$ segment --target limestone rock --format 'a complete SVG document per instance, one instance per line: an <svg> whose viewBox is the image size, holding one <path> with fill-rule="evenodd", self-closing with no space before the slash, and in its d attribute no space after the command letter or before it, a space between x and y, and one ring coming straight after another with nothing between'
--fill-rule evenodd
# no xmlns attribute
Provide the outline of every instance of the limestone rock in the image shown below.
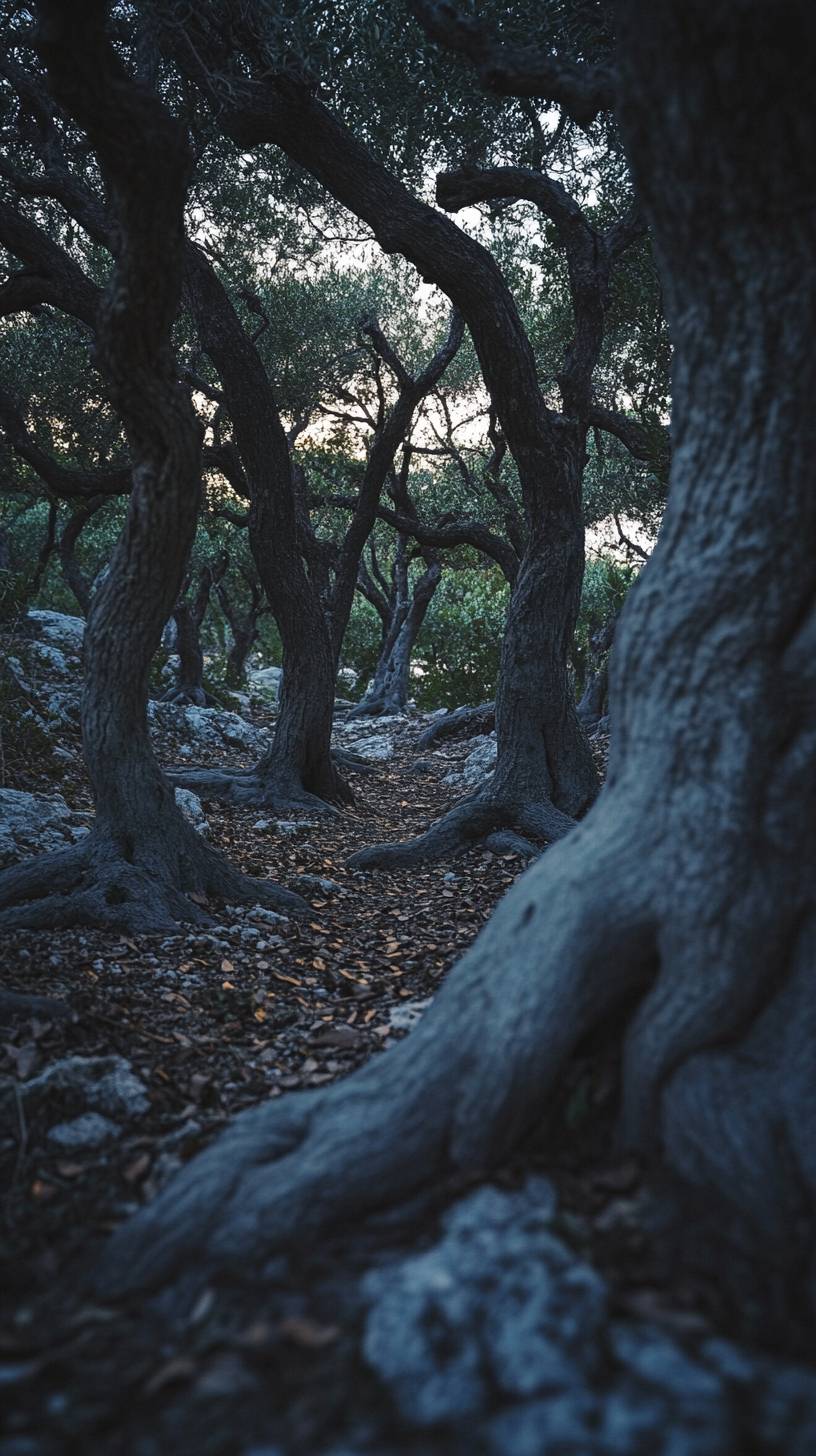
<svg viewBox="0 0 816 1456"><path fill-rule="evenodd" d="M76 654L81 652L84 638L85 624L84 619L52 611L39 609L30 609L27 614L27 619L36 624L41 637L61 648L66 652Z"/></svg>
<svg viewBox="0 0 816 1456"><path fill-rule="evenodd" d="M443 781L446 785L464 789L474 789L480 786L492 773L495 767L497 754L496 735L493 733L472 738L469 742L469 752L460 767L447 774Z"/></svg>
<svg viewBox="0 0 816 1456"><path fill-rule="evenodd" d="M119 1136L121 1132L119 1126L108 1118L97 1112L88 1112L74 1119L57 1124L50 1129L47 1135L48 1141L65 1151L75 1152L93 1149L101 1146Z"/></svg>
<svg viewBox="0 0 816 1456"><path fill-rule="evenodd" d="M76 1055L61 1059L33 1078L20 1084L20 1092L27 1103L39 1104L52 1097L58 1098L61 1110L88 1109L113 1119L127 1119L139 1117L147 1111L149 1104L146 1088L127 1060L117 1055L90 1057Z"/></svg>
<svg viewBox="0 0 816 1456"><path fill-rule="evenodd" d="M225 710L152 701L148 705L148 720L154 732L175 739L188 749L191 745L222 750L225 746L237 748L259 756L269 747L268 734L245 721L240 715Z"/></svg>
<svg viewBox="0 0 816 1456"><path fill-rule="evenodd" d="M209 824L204 813L200 798L191 790L185 788L177 787L175 791L175 800L183 815L199 833L206 836L209 832Z"/></svg>
<svg viewBox="0 0 816 1456"><path fill-rule="evenodd" d="M63 849L75 842L87 832L87 825L83 816L72 810L60 794L41 795L3 788L0 792L0 869L31 856Z"/></svg>

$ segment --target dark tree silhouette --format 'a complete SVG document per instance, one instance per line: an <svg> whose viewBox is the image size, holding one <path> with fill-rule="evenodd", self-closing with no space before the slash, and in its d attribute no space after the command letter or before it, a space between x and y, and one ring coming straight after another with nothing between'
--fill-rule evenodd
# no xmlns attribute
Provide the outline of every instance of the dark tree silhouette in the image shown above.
<svg viewBox="0 0 816 1456"><path fill-rule="evenodd" d="M306 908L300 897L235 872L185 821L149 746L146 714L148 669L178 592L195 531L200 495L200 430L186 390L180 385L169 335L179 302L184 248L183 208L192 159L183 129L149 91L129 77L104 35L107 4L90 0L67 11L53 0L42 0L38 41L54 99L87 133L112 199L118 232L116 262L102 296L55 249L50 259L57 284L73 291L96 331L97 362L129 440L134 479L127 519L106 578L94 598L85 637L85 680L82 704L83 744L98 813L91 833L77 847L15 866L0 875L0 923L4 928L89 923L151 930L206 917L189 893L268 903L295 912ZM134 136L140 139L140 166L133 167Z"/></svg>

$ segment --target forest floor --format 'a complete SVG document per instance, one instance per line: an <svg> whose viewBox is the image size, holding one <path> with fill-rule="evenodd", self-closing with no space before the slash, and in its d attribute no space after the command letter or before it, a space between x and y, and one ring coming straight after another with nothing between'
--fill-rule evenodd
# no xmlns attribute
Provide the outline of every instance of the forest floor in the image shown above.
<svg viewBox="0 0 816 1456"><path fill-rule="evenodd" d="M306 890L314 914L305 922L213 907L216 926L167 936L117 936L89 930L9 936L0 953L3 989L50 998L55 1005L0 1029L0 1180L5 1188L0 1235L3 1263L0 1338L0 1456L45 1456L64 1451L163 1453L317 1453L348 1432L350 1406L363 1415L385 1451L474 1450L466 1439L419 1437L400 1418L360 1356L360 1302L352 1295L363 1269L406 1236L374 1224L364 1237L348 1229L273 1273L248 1270L246 1288L196 1287L163 1300L108 1308L89 1298L85 1277L105 1236L239 1112L268 1098L342 1077L404 1035L523 866L518 859L475 850L449 863L409 874L353 873L346 868L347 855L364 844L418 834L458 796L441 778L464 759L468 745L453 742L434 753L432 771L416 772L416 739L425 722L416 717L399 730L394 759L354 778L356 806L341 816L305 817L289 833L270 835L267 813L204 804L213 840L243 869ZM498 1187L515 1188L540 1164L558 1189L560 1233L608 1279L615 1311L651 1320L688 1341L735 1331L735 1313L724 1292L686 1264L674 1264L642 1215L642 1172L634 1162L611 1153L608 1138L616 1084L616 1064L590 1044L574 1059L557 1097L559 1131L543 1158L532 1149L495 1175ZM52 1095L23 1099L19 1087L67 1058L123 1057L146 1091L146 1106L97 1149L58 1147L50 1133L73 1110ZM79 758L63 761L59 785L30 763L18 788L61 791L76 808L89 803Z"/></svg>

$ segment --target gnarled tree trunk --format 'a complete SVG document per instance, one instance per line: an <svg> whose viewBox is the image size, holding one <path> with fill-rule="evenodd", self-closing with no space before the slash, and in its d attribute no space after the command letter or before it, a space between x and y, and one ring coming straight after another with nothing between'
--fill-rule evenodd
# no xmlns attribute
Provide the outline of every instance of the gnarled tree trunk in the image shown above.
<svg viewBox="0 0 816 1456"><path fill-rule="evenodd" d="M97 810L93 830L76 848L26 862L0 875L0 922L5 928L88 923L154 931L206 916L188 897L189 891L305 909L301 898L236 873L185 821L151 750L146 716L149 665L178 591L195 531L200 493L200 431L188 397L179 383L170 337L180 292L184 202L191 161L184 131L153 95L129 77L104 37L105 4L83 7L69 18L56 0L40 4L41 44L54 97L88 133L116 207L120 238L117 260L99 311L96 355L129 437L134 481L127 519L104 582L94 596L84 642L85 679L82 700L83 745ZM133 168L133 137L141 146L140 167Z"/></svg>
<svg viewBox="0 0 816 1456"><path fill-rule="evenodd" d="M674 448L669 505L657 546L623 610L612 674L613 739L608 783L586 820L516 883L408 1040L334 1088L288 1098L246 1114L113 1240L105 1274L122 1287L171 1274L181 1259L244 1260L393 1200L454 1168L483 1169L540 1120L546 1094L581 1035L626 1009L620 1126L627 1142L664 1162L757 1240L764 1251L811 1279L816 1172L814 1032L816 1028L816 774L816 495L813 490L816 368L810 325L816 306L811 165L816 139L812 86L816 25L808 0L778 7L725 0L628 0L622 6L620 122L658 246L674 346Z"/></svg>
<svg viewBox="0 0 816 1456"><path fill-rule="evenodd" d="M410 691L410 667L414 647L432 599L441 578L441 563L432 559L408 595L407 570L403 590L398 590L393 606L392 619L383 644L370 689L356 707L349 713L348 718L405 713Z"/></svg>

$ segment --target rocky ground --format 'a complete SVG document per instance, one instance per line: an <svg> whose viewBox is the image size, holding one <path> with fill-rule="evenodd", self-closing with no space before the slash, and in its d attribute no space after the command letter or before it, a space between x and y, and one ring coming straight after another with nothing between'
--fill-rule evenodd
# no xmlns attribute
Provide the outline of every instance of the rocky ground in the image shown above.
<svg viewBox="0 0 816 1456"><path fill-rule="evenodd" d="M266 814L186 801L186 811L241 867L302 890L315 911L305 924L257 910L219 909L212 929L163 937L113 937L90 931L13 935L3 944L0 1049L0 1174L6 1191L0 1235L4 1266L0 1344L0 1456L44 1456L64 1452L270 1456L443 1456L585 1456L727 1456L816 1451L816 1383L804 1335L775 1350L781 1334L752 1307L749 1272L744 1299L667 1244L659 1197L635 1162L609 1151L617 1069L591 1044L572 1064L556 1100L546 1154L528 1147L487 1186L448 1188L405 1220L381 1215L291 1259L277 1259L218 1283L191 1276L153 1300L111 1308L89 1298L87 1276L105 1236L244 1107L342 1076L410 1030L446 973L522 866L479 850L412 876L347 871L346 856L365 843L419 833L490 765L491 739L418 753L415 742L428 720L418 716L340 729L339 742L368 758L372 771L355 775L356 806L341 817L276 819ZM77 644L47 621L53 636L8 643L13 675L4 680L0 865L85 832L90 806L77 748ZM153 710L157 751L166 762L250 764L270 728L263 706L234 715L178 708ZM13 994L42 998L35 1006L15 1004Z"/></svg>

